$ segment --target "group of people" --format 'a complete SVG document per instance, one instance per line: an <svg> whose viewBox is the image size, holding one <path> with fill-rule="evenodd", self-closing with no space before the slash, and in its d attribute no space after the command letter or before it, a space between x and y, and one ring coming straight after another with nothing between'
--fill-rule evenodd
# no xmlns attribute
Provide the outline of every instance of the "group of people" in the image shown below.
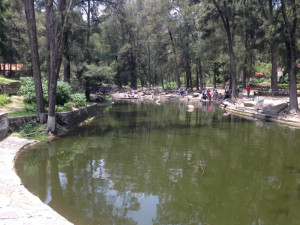
<svg viewBox="0 0 300 225"><path fill-rule="evenodd" d="M212 89L212 93L211 91L208 87L207 89L202 91L202 95L201 99L206 100L217 100L218 98L218 91L214 88ZM225 86L225 92L224 99L227 99L231 97L231 92L232 92L230 88L227 89ZM179 94L182 95L188 95L188 88L187 86L184 90L183 87L180 87L179 90ZM251 89L249 85L248 85L246 89L247 91L247 96L249 99L250 95L250 91Z"/></svg>
<svg viewBox="0 0 300 225"><path fill-rule="evenodd" d="M214 99L212 100L217 100L218 98L218 92L214 87L211 94L211 91L208 87L207 89L202 91L202 97L200 97L204 100L210 100Z"/></svg>
<svg viewBox="0 0 300 225"><path fill-rule="evenodd" d="M214 87L211 93L211 91L208 87L207 89L202 91L202 95L201 99L206 100L217 100L218 98L218 92ZM180 87L179 90L179 95L186 95L187 97L188 93L188 88L187 86L184 90L183 87Z"/></svg>
<svg viewBox="0 0 300 225"><path fill-rule="evenodd" d="M179 90L179 94L182 95L186 95L187 97L188 93L188 88L187 86L184 90L183 87L180 87Z"/></svg>

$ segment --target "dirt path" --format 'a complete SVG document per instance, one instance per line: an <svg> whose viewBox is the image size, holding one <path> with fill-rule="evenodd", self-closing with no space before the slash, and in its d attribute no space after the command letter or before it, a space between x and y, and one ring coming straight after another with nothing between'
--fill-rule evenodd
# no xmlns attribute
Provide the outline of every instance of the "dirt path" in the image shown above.
<svg viewBox="0 0 300 225"><path fill-rule="evenodd" d="M20 110L22 110L24 106L23 99L23 98L24 97L20 96L14 95L16 96L10 96L10 98L12 101L13 102L6 105L5 106L0 108L0 113L4 113L4 112L8 113Z"/></svg>

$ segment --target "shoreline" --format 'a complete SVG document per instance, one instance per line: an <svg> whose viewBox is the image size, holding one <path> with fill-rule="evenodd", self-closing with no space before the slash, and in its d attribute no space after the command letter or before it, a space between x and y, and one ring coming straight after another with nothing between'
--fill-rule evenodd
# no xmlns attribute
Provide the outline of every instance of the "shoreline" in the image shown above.
<svg viewBox="0 0 300 225"><path fill-rule="evenodd" d="M272 122L277 123L288 126L293 128L300 129L300 123L299 121L283 118L279 116L269 115L265 115L261 113L255 112L245 109L244 110L233 108L235 107L228 107L224 108L224 110L235 115L240 116L251 118L255 118L264 121L268 121Z"/></svg>

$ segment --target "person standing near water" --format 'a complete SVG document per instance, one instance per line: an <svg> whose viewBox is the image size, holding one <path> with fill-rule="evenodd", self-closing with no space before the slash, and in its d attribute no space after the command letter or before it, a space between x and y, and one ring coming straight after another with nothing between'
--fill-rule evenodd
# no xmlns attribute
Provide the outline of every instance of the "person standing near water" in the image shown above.
<svg viewBox="0 0 300 225"><path fill-rule="evenodd" d="M249 85L248 85L246 89L247 89L247 97L249 98L250 97L250 93L251 89Z"/></svg>

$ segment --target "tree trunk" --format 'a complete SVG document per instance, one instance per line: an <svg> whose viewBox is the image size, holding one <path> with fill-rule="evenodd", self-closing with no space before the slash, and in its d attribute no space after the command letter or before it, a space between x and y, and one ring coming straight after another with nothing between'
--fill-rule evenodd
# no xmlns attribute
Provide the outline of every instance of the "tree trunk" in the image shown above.
<svg viewBox="0 0 300 225"><path fill-rule="evenodd" d="M226 1L222 1L224 5L224 9L222 11L219 4L216 0L213 0L213 2L215 6L218 11L220 17L221 17L227 37L228 41L229 52L230 58L230 86L232 93L232 97L235 98L237 97L237 84L235 72L234 59L233 43L233 39L232 32L231 31L232 27L229 22L230 20L228 16L228 9Z"/></svg>
<svg viewBox="0 0 300 225"><path fill-rule="evenodd" d="M135 90L137 89L137 82L136 69L136 65L135 58L132 52L130 54L131 71L131 88Z"/></svg>
<svg viewBox="0 0 300 225"><path fill-rule="evenodd" d="M69 46L69 34L68 36L69 32L69 29L66 29L65 35L64 50L64 56L65 60L64 67L64 82L68 82L70 85L71 73L70 63Z"/></svg>
<svg viewBox="0 0 300 225"><path fill-rule="evenodd" d="M88 0L88 4L87 15L87 24L88 22L87 26L88 24L87 35L87 42L89 45L90 41L90 31L91 17L91 11L90 4L90 0Z"/></svg>
<svg viewBox="0 0 300 225"><path fill-rule="evenodd" d="M12 76L12 63L8 64L10 65L10 70L8 76L10 79Z"/></svg>
<svg viewBox="0 0 300 225"><path fill-rule="evenodd" d="M228 40L230 55L230 72L231 82L232 97L235 98L237 97L237 85L235 73L234 62L234 58L233 45L231 35L229 30L228 36Z"/></svg>
<svg viewBox="0 0 300 225"><path fill-rule="evenodd" d="M85 94L87 101L90 101L90 82L89 78L85 78Z"/></svg>
<svg viewBox="0 0 300 225"><path fill-rule="evenodd" d="M179 88L181 86L180 77L178 70L178 62L176 50L175 44L172 34L173 33L169 30L171 29L168 29L169 35L171 42L172 49L174 56L174 65L175 77L177 80L177 88Z"/></svg>
<svg viewBox="0 0 300 225"><path fill-rule="evenodd" d="M199 90L199 71L197 67L196 70L196 90Z"/></svg>
<svg viewBox="0 0 300 225"><path fill-rule="evenodd" d="M47 43L49 43L49 66L48 64L49 72L48 71L49 78L48 82L49 90L48 89L49 96L49 102L48 117L47 128L50 133L55 134L57 133L55 112L56 98L57 81L63 54L64 46L64 41L65 27L67 19L65 16L66 6L66 0L62 0L58 1L57 11L55 21L55 26L54 23L54 17L53 4L54 0L46 0L46 17L47 29L46 33ZM72 4L72 0L71 0L69 4L68 11L70 10ZM68 16L67 12L66 16Z"/></svg>
<svg viewBox="0 0 300 225"><path fill-rule="evenodd" d="M215 89L217 85L217 77L219 74L218 68L218 64L216 62L214 65L214 69L213 84Z"/></svg>
<svg viewBox="0 0 300 225"><path fill-rule="evenodd" d="M198 65L199 71L200 85L200 90L203 90L204 87L203 82L204 84L203 79L203 73L201 60L199 58Z"/></svg>
<svg viewBox="0 0 300 225"><path fill-rule="evenodd" d="M290 22L287 16L285 0L281 0L282 5L281 10L282 8L282 14L284 19L286 35L286 47L289 54L288 61L289 59L289 90L289 111L291 112L296 111L294 112L299 112L298 101L297 97L296 72L296 59L297 59L296 55L297 47L296 43L297 25L297 18L296 5L295 0L290 0L289 4L291 8L291 12L290 17L292 17L292 21Z"/></svg>
<svg viewBox="0 0 300 225"><path fill-rule="evenodd" d="M245 62L245 65L243 67L243 77L242 84L243 88L246 88L247 84L246 86L247 78L247 72L246 63L248 62Z"/></svg>
<svg viewBox="0 0 300 225"><path fill-rule="evenodd" d="M223 83L222 87L224 90L226 85L225 74L224 70L225 64L224 62L222 70L222 75Z"/></svg>
<svg viewBox="0 0 300 225"><path fill-rule="evenodd" d="M277 91L278 91L278 87L277 74L277 54L276 50L277 46L274 44L270 44L271 54L272 69L271 80L271 86L272 92Z"/></svg>
<svg viewBox="0 0 300 225"><path fill-rule="evenodd" d="M28 33L29 37L31 53L31 61L34 80L36 97L37 115L38 113L39 121L40 123L44 123L46 122L46 118L44 114L45 112L42 84L41 80L40 63L39 59L38 46L35 20L34 1L32 0L24 0L24 4L25 10L28 29Z"/></svg>
<svg viewBox="0 0 300 225"><path fill-rule="evenodd" d="M56 134L57 131L56 126L55 110L56 100L57 76L56 78L55 67L56 58L55 49L56 49L54 37L54 19L53 4L53 0L47 0L46 3L46 22L48 26L47 29L47 43L49 43L49 62L48 69L49 67L48 76L48 84L49 90L48 88L49 103L48 116L47 127L48 131L52 133L52 134Z"/></svg>

